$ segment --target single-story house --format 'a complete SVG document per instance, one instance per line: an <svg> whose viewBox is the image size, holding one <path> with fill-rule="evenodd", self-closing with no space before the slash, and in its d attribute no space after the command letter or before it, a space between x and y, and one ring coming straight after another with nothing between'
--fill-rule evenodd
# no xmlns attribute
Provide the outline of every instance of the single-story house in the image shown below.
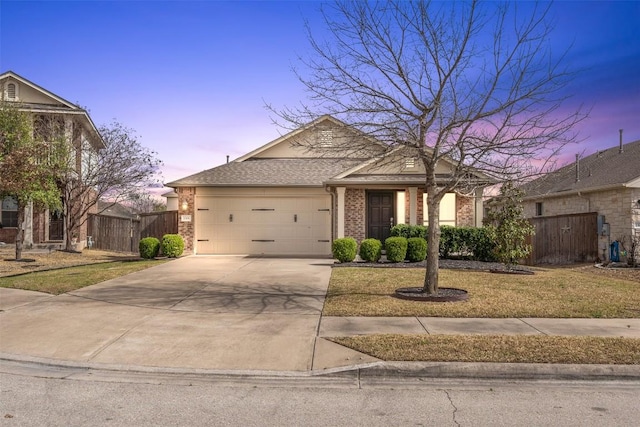
<svg viewBox="0 0 640 427"><path fill-rule="evenodd" d="M608 260L608 247L613 241L626 239L627 243L632 236L640 239L640 140L624 144L621 137L619 145L605 150L599 151L556 170L522 186L526 195L523 199L525 218L539 218L586 213L598 213L597 234L599 254Z"/></svg>
<svg viewBox="0 0 640 427"><path fill-rule="evenodd" d="M46 142L51 132L47 124L54 120L59 122L69 144L73 144L75 151L75 168L81 181L83 150L98 150L104 147L104 142L87 111L11 71L0 74L0 95L3 101L14 104L22 111L29 113L33 119L34 138L39 138ZM28 205L25 213L24 232L24 243L27 247L40 244L62 247L67 234L62 212L45 209L40 210ZM18 229L16 201L10 196L0 200L0 241L14 244ZM86 224L83 224L77 232L79 241L84 243L86 236Z"/></svg>
<svg viewBox="0 0 640 427"><path fill-rule="evenodd" d="M359 241L370 237L382 240L389 236L390 228L396 224L427 224L424 168L416 159L402 154L402 150L392 150L333 117L325 115L231 162L166 184L175 189L178 198L179 218L179 232L185 240L186 251L198 254L245 254L325 256L331 254L331 242L336 238L350 236ZM475 178L478 185L470 194L455 193L447 194L441 203L440 224L463 226L481 226L483 187L492 181L479 172ZM447 181L452 166L443 160L436 171L438 180Z"/></svg>

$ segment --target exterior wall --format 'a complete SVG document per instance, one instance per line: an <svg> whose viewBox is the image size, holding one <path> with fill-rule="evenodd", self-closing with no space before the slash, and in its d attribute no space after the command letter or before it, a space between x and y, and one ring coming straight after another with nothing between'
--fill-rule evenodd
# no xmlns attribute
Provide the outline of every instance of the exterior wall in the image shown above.
<svg viewBox="0 0 640 427"><path fill-rule="evenodd" d="M345 194L345 236L354 237L358 242L358 243L365 239L366 233L366 198L364 189L357 189L347 188Z"/></svg>
<svg viewBox="0 0 640 427"><path fill-rule="evenodd" d="M551 216L577 213L596 212L605 217L605 223L609 223L610 231L610 236L599 236L598 245L600 253L604 255L604 259L609 259L608 247L611 242L615 240L627 239L640 229L634 229L634 215L636 220L640 220L640 207L637 202L640 198L640 188L622 188L605 191L587 193L580 195L571 195L564 197L551 197L525 201L523 204L525 217L535 217L537 201L543 203L542 216Z"/></svg>
<svg viewBox="0 0 640 427"><path fill-rule="evenodd" d="M192 254L194 253L194 238L195 234L194 230L195 204L195 200L196 188L192 187L183 187L178 189L178 206L179 210L178 217L178 234L182 236L185 244L185 253ZM185 222L181 221L181 215L191 215L191 222ZM183 209L183 204L185 201L187 205L187 209Z"/></svg>
<svg viewBox="0 0 640 427"><path fill-rule="evenodd" d="M471 227L475 225L474 210L474 198L460 195L461 194L456 194L456 226L460 226Z"/></svg>
<svg viewBox="0 0 640 427"><path fill-rule="evenodd" d="M418 225L424 224L425 219L424 216L424 205L423 201L424 197L424 189L420 188L418 188L417 193L417 215L416 224L420 224Z"/></svg>
<svg viewBox="0 0 640 427"><path fill-rule="evenodd" d="M17 235L17 228L0 228L0 242L9 243L9 244L14 243L15 243L15 239Z"/></svg>

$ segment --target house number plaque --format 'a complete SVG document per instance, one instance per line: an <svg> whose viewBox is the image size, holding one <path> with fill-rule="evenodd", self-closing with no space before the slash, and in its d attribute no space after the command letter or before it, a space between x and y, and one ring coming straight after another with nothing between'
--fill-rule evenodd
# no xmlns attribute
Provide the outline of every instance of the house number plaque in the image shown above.
<svg viewBox="0 0 640 427"><path fill-rule="evenodd" d="M180 217L180 221L183 222L191 222L192 220L192 216L190 215L181 215Z"/></svg>

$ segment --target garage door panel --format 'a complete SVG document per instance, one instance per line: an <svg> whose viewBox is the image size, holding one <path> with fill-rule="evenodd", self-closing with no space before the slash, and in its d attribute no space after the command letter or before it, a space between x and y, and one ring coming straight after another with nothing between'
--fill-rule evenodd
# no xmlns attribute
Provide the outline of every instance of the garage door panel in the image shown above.
<svg viewBox="0 0 640 427"><path fill-rule="evenodd" d="M330 195L309 197L234 197L200 196L196 197L197 210L195 217L196 239L196 253L229 254L313 255L330 254L330 236L331 230Z"/></svg>

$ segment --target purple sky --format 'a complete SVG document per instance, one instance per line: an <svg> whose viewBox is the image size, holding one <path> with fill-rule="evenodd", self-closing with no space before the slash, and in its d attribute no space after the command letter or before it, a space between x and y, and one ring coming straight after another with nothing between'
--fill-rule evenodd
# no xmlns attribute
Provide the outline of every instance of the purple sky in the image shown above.
<svg viewBox="0 0 640 427"><path fill-rule="evenodd" d="M305 101L305 93L291 71L292 66L299 65L296 57L310 53L302 22L307 18L314 27L319 24L318 2L116 1L54 1L36 2L3 0L0 4L0 72L11 70L68 100L87 107L96 124L108 123L113 118L138 131L143 145L157 151L164 163L163 178L167 182L225 163L226 154L233 159L278 137L282 131L272 124L264 102L281 107ZM574 42L569 59L572 64L586 69L573 82L574 103L592 107L591 117L577 129L585 142L567 149L565 159L572 159L575 153L589 153L618 144L618 129L623 128L625 143L640 139L640 1L604 2L556 2L552 11L557 20L553 39L560 47Z"/></svg>

